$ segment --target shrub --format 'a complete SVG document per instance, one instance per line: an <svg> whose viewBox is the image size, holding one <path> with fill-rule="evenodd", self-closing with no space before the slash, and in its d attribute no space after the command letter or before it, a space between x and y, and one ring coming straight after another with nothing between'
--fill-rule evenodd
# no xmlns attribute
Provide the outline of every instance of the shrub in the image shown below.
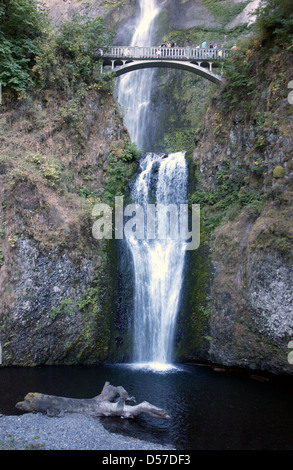
<svg viewBox="0 0 293 470"><path fill-rule="evenodd" d="M113 38L113 34L108 31L102 18L89 18L85 15L77 15L76 13L72 20L61 23L56 32L51 31L42 45L41 49L41 53L37 59L34 71L37 80L40 87L49 89L64 90L70 96L84 85L92 85L94 82L98 87L107 86L111 80L108 74L102 75L100 71L99 53L101 48L110 43Z"/></svg>
<svg viewBox="0 0 293 470"><path fill-rule="evenodd" d="M60 170L59 166L56 162L52 161L47 161L49 162L46 162L42 165L41 170L43 175L48 181L51 186L56 186L57 182L58 184L60 180Z"/></svg>
<svg viewBox="0 0 293 470"><path fill-rule="evenodd" d="M37 0L10 0L0 2L0 81L4 87L14 92L20 92L25 93L33 83L31 76L31 70L34 64L36 56L40 53L39 44L39 40L44 36L47 26L47 18L44 10Z"/></svg>
<svg viewBox="0 0 293 470"><path fill-rule="evenodd" d="M135 143L130 141L129 141L125 144L122 155L122 160L125 162L129 161L128 162L136 160L139 156L139 151Z"/></svg>
<svg viewBox="0 0 293 470"><path fill-rule="evenodd" d="M257 17L256 26L259 30L260 38L263 44L269 45L273 42L277 46L282 48L287 46L292 47L293 29L293 5L291 0L262 0L257 11Z"/></svg>
<svg viewBox="0 0 293 470"><path fill-rule="evenodd" d="M292 51L293 31L293 7L292 0L262 0L259 7L256 11L255 35L237 42L237 48L230 58L225 60L223 66L224 70L225 86L222 95L222 99L229 109L241 104L244 109L249 110L254 103L253 100L257 95L258 91L258 85L255 81L256 70L258 70L257 75L261 75L261 70L265 71L265 64L272 60L272 55L284 50ZM264 142L263 136L260 136L256 144L261 147ZM278 77L278 88L281 83Z"/></svg>
<svg viewBox="0 0 293 470"><path fill-rule="evenodd" d="M252 69L253 67L253 62L248 59L250 53L250 49L247 49L244 43L233 53L233 56L229 59L225 60L224 65L224 76L226 83L223 91L222 98L225 103L229 103L230 107L234 106L238 103L243 101L245 96L249 96L255 94L255 81Z"/></svg>
<svg viewBox="0 0 293 470"><path fill-rule="evenodd" d="M276 166L273 171L273 177L276 178L283 178L285 174L285 169L281 166Z"/></svg>

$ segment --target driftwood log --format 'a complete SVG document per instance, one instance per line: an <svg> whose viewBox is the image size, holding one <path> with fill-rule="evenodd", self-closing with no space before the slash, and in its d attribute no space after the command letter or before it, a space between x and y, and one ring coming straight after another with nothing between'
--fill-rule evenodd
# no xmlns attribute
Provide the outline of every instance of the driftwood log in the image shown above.
<svg viewBox="0 0 293 470"><path fill-rule="evenodd" d="M126 402L131 403L136 403L135 398L129 396L126 390L122 386L114 387L107 381L102 390L101 394L89 399L79 399L55 396L38 393L29 393L24 397L24 401L18 402L15 406L19 409L26 412L39 412L46 413L50 416L61 416L67 413L80 413L89 415L94 417L117 416L127 418L134 418L140 414L144 413L154 418L161 419L169 419L170 417L165 411L145 401L136 405L126 405Z"/></svg>

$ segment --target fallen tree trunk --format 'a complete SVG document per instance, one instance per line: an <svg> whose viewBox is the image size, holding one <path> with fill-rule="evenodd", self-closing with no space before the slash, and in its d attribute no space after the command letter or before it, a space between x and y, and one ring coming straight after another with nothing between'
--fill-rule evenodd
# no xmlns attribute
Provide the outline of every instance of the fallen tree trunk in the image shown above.
<svg viewBox="0 0 293 470"><path fill-rule="evenodd" d="M94 417L111 416L118 416L126 418L134 418L140 414L144 413L154 418L161 419L168 419L170 418L165 411L145 401L137 405L126 405L126 402L130 402L135 403L135 398L129 396L125 389L120 386L116 387L106 382L100 395L90 399L79 399L55 396L38 393L29 393L25 396L23 401L17 403L16 408L26 412L39 412L46 413L50 416L61 416L65 413L80 413L89 415Z"/></svg>

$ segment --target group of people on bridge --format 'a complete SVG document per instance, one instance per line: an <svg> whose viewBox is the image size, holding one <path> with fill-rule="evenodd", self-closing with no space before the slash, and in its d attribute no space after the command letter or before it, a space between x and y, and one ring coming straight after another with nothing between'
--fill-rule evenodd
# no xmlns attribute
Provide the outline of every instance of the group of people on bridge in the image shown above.
<svg viewBox="0 0 293 470"><path fill-rule="evenodd" d="M191 56L198 58L220 58L222 55L223 44L220 49L218 51L218 47L217 43L210 43L208 47L206 40L200 44L199 44L194 47L190 47L191 52ZM168 43L162 43L160 47L157 48L157 57L177 56L182 55L179 53L186 49L186 47L180 49L176 43L166 42Z"/></svg>

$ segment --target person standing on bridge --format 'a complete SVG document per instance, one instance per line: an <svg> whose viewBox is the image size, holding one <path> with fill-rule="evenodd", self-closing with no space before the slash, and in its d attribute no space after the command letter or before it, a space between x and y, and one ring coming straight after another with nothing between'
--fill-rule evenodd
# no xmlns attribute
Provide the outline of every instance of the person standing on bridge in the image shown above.
<svg viewBox="0 0 293 470"><path fill-rule="evenodd" d="M213 57L214 59L217 58L217 44L214 44L213 48L214 47Z"/></svg>

